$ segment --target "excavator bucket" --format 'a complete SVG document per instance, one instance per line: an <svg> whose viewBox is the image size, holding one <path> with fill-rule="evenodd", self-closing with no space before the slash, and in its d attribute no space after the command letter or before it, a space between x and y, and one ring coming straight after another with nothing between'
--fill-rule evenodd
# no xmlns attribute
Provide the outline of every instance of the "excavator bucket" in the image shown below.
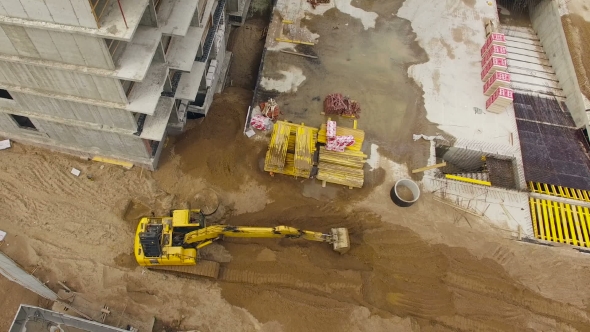
<svg viewBox="0 0 590 332"><path fill-rule="evenodd" d="M333 249L338 252L342 254L346 253L350 248L350 242L348 230L347 228L332 228L331 231L332 238L334 239L333 245Z"/></svg>

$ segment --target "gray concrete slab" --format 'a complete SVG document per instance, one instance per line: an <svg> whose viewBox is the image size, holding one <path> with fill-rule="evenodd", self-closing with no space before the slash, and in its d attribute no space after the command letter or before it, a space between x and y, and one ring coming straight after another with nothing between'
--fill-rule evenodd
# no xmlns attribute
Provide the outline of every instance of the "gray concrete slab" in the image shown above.
<svg viewBox="0 0 590 332"><path fill-rule="evenodd" d="M162 63L163 64L152 64L147 74L142 82L135 84L128 98L129 103L125 109L135 112L151 115L153 115L156 109L168 73L168 69L167 65Z"/></svg>
<svg viewBox="0 0 590 332"><path fill-rule="evenodd" d="M191 70L192 66L200 45L200 43L204 33L204 28L200 27L191 27L188 28L187 34L183 37L173 37L166 55L166 59L170 68L187 72Z"/></svg>
<svg viewBox="0 0 590 332"><path fill-rule="evenodd" d="M157 47L160 43L162 34L159 28L140 26L137 30L132 40L126 47L116 64L116 69L114 73L114 77L123 78L132 81L139 81L143 80L149 68L155 53Z"/></svg>
<svg viewBox="0 0 590 332"><path fill-rule="evenodd" d="M142 130L140 137L144 139L150 140L161 141L164 136L168 122L175 100L174 98L164 97L160 97L154 115L147 117Z"/></svg>
<svg viewBox="0 0 590 332"><path fill-rule="evenodd" d="M202 62L194 61L190 72L186 73L182 73L175 95L175 98L185 100L194 101L205 73L206 64Z"/></svg>
<svg viewBox="0 0 590 332"><path fill-rule="evenodd" d="M159 5L158 16L158 20L162 23L161 30L164 35L185 36L189 27L197 7L199 1L189 0L161 0L161 4Z"/></svg>
<svg viewBox="0 0 590 332"><path fill-rule="evenodd" d="M89 35L112 39L128 41L131 40L146 8L149 0L120 0L127 23L127 26L116 1L111 1L110 7L106 10L101 20L101 25L99 28L84 26L75 26L62 24L49 21L36 21L31 19L27 16L23 17L17 16L4 16L0 15L0 22L6 25L10 25L65 32ZM76 13L83 12L83 7L77 8ZM89 10L88 14L93 15ZM85 18L84 22L89 21Z"/></svg>

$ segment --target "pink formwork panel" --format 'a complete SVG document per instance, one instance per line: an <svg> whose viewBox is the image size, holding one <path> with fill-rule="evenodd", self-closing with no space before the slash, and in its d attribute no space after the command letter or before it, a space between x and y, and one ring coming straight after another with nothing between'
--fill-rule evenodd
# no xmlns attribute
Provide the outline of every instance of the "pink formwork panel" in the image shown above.
<svg viewBox="0 0 590 332"><path fill-rule="evenodd" d="M496 57L492 57L483 67L482 71L481 76L482 81L486 82L496 71L506 71L507 69L507 60L504 58Z"/></svg>
<svg viewBox="0 0 590 332"><path fill-rule="evenodd" d="M486 110L490 112L497 113L501 113L505 111L506 107L513 103L513 90L508 88L498 87L492 95L486 102Z"/></svg>
<svg viewBox="0 0 590 332"><path fill-rule="evenodd" d="M350 135L346 135L348 136L336 136L328 141L326 144L326 149L330 151L340 152L344 152L345 148L354 144L355 142L354 136Z"/></svg>
<svg viewBox="0 0 590 332"><path fill-rule="evenodd" d="M326 136L328 140L330 140L336 137L336 133L337 125L336 121L327 121L326 132Z"/></svg>
<svg viewBox="0 0 590 332"><path fill-rule="evenodd" d="M506 58L507 54L507 50L505 46L496 45L492 45L488 51L483 55L481 62L482 67L484 67L486 63L491 59L489 58L495 57Z"/></svg>
<svg viewBox="0 0 590 332"><path fill-rule="evenodd" d="M498 87L510 87L511 78L510 74L502 71L496 71L488 80L484 85L484 95L489 96L494 92L495 92Z"/></svg>
<svg viewBox="0 0 590 332"><path fill-rule="evenodd" d="M505 46L506 42L506 39L504 34L500 33L491 33L487 38L485 43L481 49L481 55L482 57L488 52L492 45L494 45Z"/></svg>

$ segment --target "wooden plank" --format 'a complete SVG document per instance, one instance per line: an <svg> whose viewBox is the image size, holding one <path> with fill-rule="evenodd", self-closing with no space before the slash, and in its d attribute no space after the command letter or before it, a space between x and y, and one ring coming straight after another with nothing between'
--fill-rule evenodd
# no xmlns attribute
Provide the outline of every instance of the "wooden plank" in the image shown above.
<svg viewBox="0 0 590 332"><path fill-rule="evenodd" d="M440 163L424 167L420 168L419 168L412 170L412 173L418 173L423 172L427 170L443 167L447 165L446 162L441 162L443 163Z"/></svg>

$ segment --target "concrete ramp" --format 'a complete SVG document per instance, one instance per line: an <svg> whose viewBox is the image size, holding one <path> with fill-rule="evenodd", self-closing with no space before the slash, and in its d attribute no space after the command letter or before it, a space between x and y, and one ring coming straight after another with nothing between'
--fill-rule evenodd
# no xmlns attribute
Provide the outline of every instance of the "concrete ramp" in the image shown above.
<svg viewBox="0 0 590 332"><path fill-rule="evenodd" d="M560 85L554 70L536 32L531 28L507 26L502 26L499 31L506 35L506 39L508 71L511 75L512 82L511 86L515 91L528 94L537 94L555 97L565 100L565 95Z"/></svg>

